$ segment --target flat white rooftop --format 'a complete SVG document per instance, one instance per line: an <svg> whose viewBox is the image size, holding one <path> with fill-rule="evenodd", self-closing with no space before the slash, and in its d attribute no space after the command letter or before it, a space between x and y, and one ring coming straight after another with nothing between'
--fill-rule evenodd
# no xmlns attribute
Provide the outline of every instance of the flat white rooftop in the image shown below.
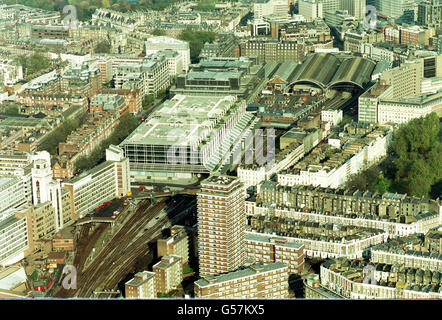
<svg viewBox="0 0 442 320"><path fill-rule="evenodd" d="M219 97L217 96L187 96L178 94L171 99L166 101L121 144L130 144L161 145L185 145L189 146L198 143L210 134L215 126L223 117L236 101L236 97L232 96Z"/></svg>

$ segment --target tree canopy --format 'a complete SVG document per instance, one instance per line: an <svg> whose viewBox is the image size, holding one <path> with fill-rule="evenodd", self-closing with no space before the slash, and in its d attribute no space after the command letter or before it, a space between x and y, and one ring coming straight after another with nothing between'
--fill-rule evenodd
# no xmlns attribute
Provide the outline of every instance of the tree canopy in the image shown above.
<svg viewBox="0 0 442 320"><path fill-rule="evenodd" d="M19 3L31 7L44 9L50 11L60 11L63 15L63 9L65 5L75 5L77 17L79 21L85 21L90 19L94 11L98 8L109 8L122 12L133 11L141 9L150 10L162 10L174 3L179 1L177 0L102 0L93 0L89 1L81 0L4 0L4 4L14 4Z"/></svg>
<svg viewBox="0 0 442 320"><path fill-rule="evenodd" d="M82 115L77 118L73 119L67 119L60 125L46 136L41 142L38 148L39 151L44 150L48 151L50 154L55 155L57 152L58 146L60 142L65 142L69 134L82 125L85 121L87 117L87 113L83 113Z"/></svg>
<svg viewBox="0 0 442 320"><path fill-rule="evenodd" d="M119 123L110 137L103 141L100 146L95 149L89 156L84 156L79 158L76 162L75 168L78 173L84 170L88 170L94 167L102 161L104 157L105 151L111 144L115 145L119 145L138 125L138 121L133 115L129 114L124 114L120 119Z"/></svg>
<svg viewBox="0 0 442 320"><path fill-rule="evenodd" d="M394 164L396 170L394 178L395 183L401 191L416 196L428 196L431 190L432 185L440 181L442 177L442 145L440 131L440 120L436 113L432 113L423 118L417 118L404 125L395 133L392 146L396 156Z"/></svg>
<svg viewBox="0 0 442 320"><path fill-rule="evenodd" d="M42 70L44 70L50 67L51 63L49 58L42 54L37 52L35 52L30 55L21 55L16 58L16 63L17 63L22 66L23 70L23 74L26 76Z"/></svg>
<svg viewBox="0 0 442 320"><path fill-rule="evenodd" d="M109 42L105 40L101 40L95 47L95 53L110 53L111 46Z"/></svg>
<svg viewBox="0 0 442 320"><path fill-rule="evenodd" d="M209 31L193 30L189 28L184 29L179 36L179 39L189 42L190 51L190 55L192 63L197 63L199 60L199 55L204 46L205 42L212 43L216 37L216 33Z"/></svg>
<svg viewBox="0 0 442 320"><path fill-rule="evenodd" d="M430 197L435 198L440 196L442 192L442 132L440 129L440 120L436 113L432 113L423 118L416 118L403 125L395 132L391 146L392 154L380 164L372 167L356 175L347 183L347 187L352 187L362 190L377 191L381 193L388 192L392 192L405 193L412 196L423 197Z"/></svg>
<svg viewBox="0 0 442 320"><path fill-rule="evenodd" d="M206 11L206 12L210 11L214 11L215 9L215 0L200 0L198 3L198 4L195 9L195 10L200 11Z"/></svg>

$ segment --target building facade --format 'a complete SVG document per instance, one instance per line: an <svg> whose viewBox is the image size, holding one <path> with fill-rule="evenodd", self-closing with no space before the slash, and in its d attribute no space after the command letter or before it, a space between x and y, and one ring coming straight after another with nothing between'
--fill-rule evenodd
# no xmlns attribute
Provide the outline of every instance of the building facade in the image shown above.
<svg viewBox="0 0 442 320"><path fill-rule="evenodd" d="M199 259L199 272L201 276L213 275L234 270L245 264L246 256L244 233L246 224L246 218L244 210L245 189L237 178L225 176L212 175L201 183L201 190L198 194L198 229Z"/></svg>
<svg viewBox="0 0 442 320"><path fill-rule="evenodd" d="M269 298L283 299L288 297L288 267L284 264L280 262L266 264L257 264L234 271L218 275L206 276L195 282L195 298L207 298L211 299L220 298L225 298L229 299L236 298L248 299Z"/></svg>

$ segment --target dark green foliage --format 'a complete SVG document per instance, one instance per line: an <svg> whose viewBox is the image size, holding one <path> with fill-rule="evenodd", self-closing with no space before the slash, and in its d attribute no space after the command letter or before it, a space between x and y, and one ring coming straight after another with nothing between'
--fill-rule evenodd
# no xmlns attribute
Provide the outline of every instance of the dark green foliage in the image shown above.
<svg viewBox="0 0 442 320"><path fill-rule="evenodd" d="M380 170L378 166L375 165L356 175L351 178L352 179L347 182L347 188L352 188L360 190L368 190L373 191L375 190L374 186Z"/></svg>
<svg viewBox="0 0 442 320"><path fill-rule="evenodd" d="M162 29L157 29L159 28L155 29L151 32L152 35L157 36L162 36L166 35L166 32Z"/></svg>
<svg viewBox="0 0 442 320"><path fill-rule="evenodd" d="M115 145L119 145L138 125L138 121L132 114L127 114L121 117L120 122L110 137L102 142L101 146L95 149L89 156L85 156L78 159L76 163L76 171L80 172L84 170L88 170L94 167L102 161L106 150L111 144Z"/></svg>
<svg viewBox="0 0 442 320"><path fill-rule="evenodd" d="M110 53L111 46L109 42L104 40L98 43L97 44L95 48L95 53Z"/></svg>
<svg viewBox="0 0 442 320"><path fill-rule="evenodd" d="M144 97L142 102L142 106L144 110L148 110L153 104L155 100L155 98L153 94L150 94Z"/></svg>
<svg viewBox="0 0 442 320"><path fill-rule="evenodd" d="M85 121L87 117L86 113L83 113L80 117L73 119L67 119L60 125L45 137L38 147L38 151L44 150L48 151L51 155L56 155L59 143L66 141L66 140L70 133L82 125Z"/></svg>
<svg viewBox="0 0 442 320"><path fill-rule="evenodd" d="M214 11L215 9L215 0L200 0L195 10L200 11L206 12L210 11Z"/></svg>
<svg viewBox="0 0 442 320"><path fill-rule="evenodd" d="M391 181L389 179L385 178L383 174L379 174L376 179L374 185L375 190L382 194L388 191L391 185Z"/></svg>
<svg viewBox="0 0 442 320"><path fill-rule="evenodd" d="M19 55L21 56L17 57L16 62L23 67L23 72L25 76L30 75L38 71L44 70L50 67L50 59L43 55L43 54L36 52L28 56L24 55Z"/></svg>
<svg viewBox="0 0 442 320"><path fill-rule="evenodd" d="M179 39L189 42L191 62L196 64L199 60L199 55L203 47L206 42L211 43L215 40L216 33L209 31L205 31L193 30L189 28L184 29L179 36Z"/></svg>
<svg viewBox="0 0 442 320"><path fill-rule="evenodd" d="M19 113L18 107L16 106L10 106L6 108L5 113L7 114L14 115L18 115Z"/></svg>
<svg viewBox="0 0 442 320"><path fill-rule="evenodd" d="M438 198L442 192L442 133L440 129L440 119L434 112L425 117L414 119L402 126L395 132L391 147L393 154L386 159L378 166L374 166L355 176L347 183L347 187L354 187L362 190L377 191L381 193L386 192L390 192L405 193L412 196Z"/></svg>
<svg viewBox="0 0 442 320"><path fill-rule="evenodd" d="M423 196L428 197L433 184L437 183L441 179L442 173L442 146L440 134L440 122L439 118L434 112L423 118L414 119L402 127L395 133L392 148L396 154L394 162L396 169L394 180L396 185L400 186L402 191L414 196Z"/></svg>

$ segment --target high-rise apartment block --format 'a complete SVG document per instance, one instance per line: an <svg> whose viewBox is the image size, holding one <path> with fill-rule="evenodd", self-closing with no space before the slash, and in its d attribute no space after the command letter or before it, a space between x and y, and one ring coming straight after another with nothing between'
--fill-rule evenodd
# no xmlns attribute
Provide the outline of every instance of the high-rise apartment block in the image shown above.
<svg viewBox="0 0 442 320"><path fill-rule="evenodd" d="M244 232L246 224L246 218L244 208L244 203L246 194L245 189L239 179L234 177L219 175L213 175L201 182L201 190L198 194L198 232L200 275L205 276L212 275L235 270L244 265L246 257Z"/></svg>

